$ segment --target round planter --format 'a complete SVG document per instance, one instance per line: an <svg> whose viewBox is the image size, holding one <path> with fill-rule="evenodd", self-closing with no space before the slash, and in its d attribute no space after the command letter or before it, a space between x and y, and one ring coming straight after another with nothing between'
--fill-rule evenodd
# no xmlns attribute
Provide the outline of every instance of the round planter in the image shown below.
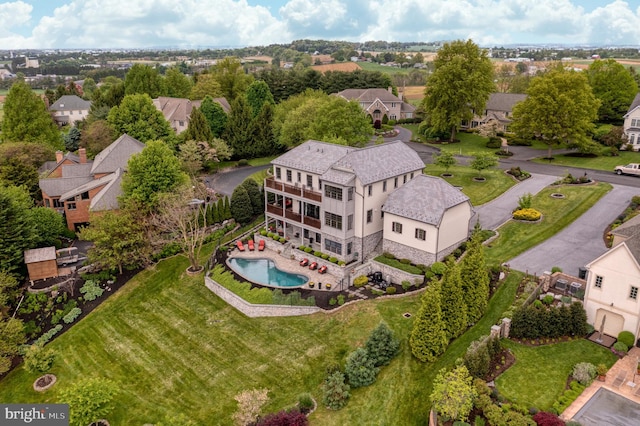
<svg viewBox="0 0 640 426"><path fill-rule="evenodd" d="M191 266L189 266L186 270L187 275L190 276L196 276L203 272L204 270L204 266L200 266L199 269L195 270L196 271L191 270Z"/></svg>
<svg viewBox="0 0 640 426"><path fill-rule="evenodd" d="M565 198L564 194L558 193L554 193L550 194L550 197L558 199L562 199Z"/></svg>
<svg viewBox="0 0 640 426"><path fill-rule="evenodd" d="M440 176L444 178L449 178L455 176L451 173L442 173Z"/></svg>
<svg viewBox="0 0 640 426"><path fill-rule="evenodd" d="M474 182L485 182L486 180L486 178L482 177L474 177L472 178Z"/></svg>
<svg viewBox="0 0 640 426"><path fill-rule="evenodd" d="M36 379L33 385L34 390L39 392L43 392L51 387L56 383L57 379L55 375L51 374L46 374Z"/></svg>

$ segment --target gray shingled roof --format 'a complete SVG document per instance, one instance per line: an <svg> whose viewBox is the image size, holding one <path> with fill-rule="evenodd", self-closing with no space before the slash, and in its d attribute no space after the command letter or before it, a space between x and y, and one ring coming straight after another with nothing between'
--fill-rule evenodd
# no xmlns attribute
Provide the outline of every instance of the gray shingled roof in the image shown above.
<svg viewBox="0 0 640 426"><path fill-rule="evenodd" d="M123 170L119 168L112 176L111 180L92 200L90 206L90 211L100 211L111 210L119 208L118 199L122 193L121 182L122 180Z"/></svg>
<svg viewBox="0 0 640 426"><path fill-rule="evenodd" d="M64 95L52 104L49 108L50 111L64 111L85 110L89 110L91 106L91 102L83 99L75 95Z"/></svg>
<svg viewBox="0 0 640 426"><path fill-rule="evenodd" d="M635 258L636 262L640 263L640 234L634 234L634 235L622 243L622 244L626 244L634 258Z"/></svg>
<svg viewBox="0 0 640 426"><path fill-rule="evenodd" d="M91 175L92 162L85 163L68 165L64 165L61 170L62 170L62 177L64 178L83 177Z"/></svg>
<svg viewBox="0 0 640 426"><path fill-rule="evenodd" d="M469 201L468 197L458 189L440 178L426 175L418 175L389 195L383 207L384 212L434 225L439 225L445 212L452 207Z"/></svg>
<svg viewBox="0 0 640 426"><path fill-rule="evenodd" d="M41 179L39 182L39 186L44 193L50 197L58 197L67 192L94 179L90 176L83 176L85 177L61 178L53 178Z"/></svg>
<svg viewBox="0 0 640 426"><path fill-rule="evenodd" d="M630 237L636 234L640 234L640 215L632 218L622 224L610 232L614 235L618 235L628 237Z"/></svg>
<svg viewBox="0 0 640 426"><path fill-rule="evenodd" d="M523 101L527 98L527 94L500 93L491 93L486 105L486 110L502 111L511 112L514 106L519 102Z"/></svg>
<svg viewBox="0 0 640 426"><path fill-rule="evenodd" d="M353 173L335 169L330 169L321 175L321 180L324 181L339 184L345 186L349 185L355 180L355 176Z"/></svg>
<svg viewBox="0 0 640 426"><path fill-rule="evenodd" d="M119 168L126 168L128 161L133 154L139 153L144 149L145 145L141 142L133 138L126 134L124 134L102 151L95 157L91 171L92 174L101 174L112 173Z"/></svg>
<svg viewBox="0 0 640 426"><path fill-rule="evenodd" d="M423 169L425 165L416 152L401 141L395 141L352 151L336 162L332 167L344 170L352 170L364 185L366 185L406 173Z"/></svg>
<svg viewBox="0 0 640 426"><path fill-rule="evenodd" d="M71 189L60 196L60 201L65 201L83 193L99 187L104 185L110 182L114 179L115 175L114 173L104 176L99 179L95 179Z"/></svg>
<svg viewBox="0 0 640 426"><path fill-rule="evenodd" d="M287 167L310 172L310 173L321 174L325 173L329 168L348 153L356 150L356 148L312 140L309 140L273 160L271 163L277 166Z"/></svg>
<svg viewBox="0 0 640 426"><path fill-rule="evenodd" d="M384 102L402 102L402 100L386 89L380 88L372 88L368 89L346 89L336 94L348 100L356 100L359 102L374 102L377 98Z"/></svg>
<svg viewBox="0 0 640 426"><path fill-rule="evenodd" d="M626 116L639 106L640 106L640 92L638 93L637 93L628 110L624 117L626 118Z"/></svg>

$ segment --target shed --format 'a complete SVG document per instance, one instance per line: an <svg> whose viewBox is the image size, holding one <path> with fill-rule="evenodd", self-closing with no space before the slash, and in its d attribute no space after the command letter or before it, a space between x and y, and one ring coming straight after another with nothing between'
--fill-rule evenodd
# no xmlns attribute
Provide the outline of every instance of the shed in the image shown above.
<svg viewBox="0 0 640 426"><path fill-rule="evenodd" d="M24 260L28 270L30 282L38 280L58 277L58 271L56 251L55 247L49 247L26 250L24 253Z"/></svg>

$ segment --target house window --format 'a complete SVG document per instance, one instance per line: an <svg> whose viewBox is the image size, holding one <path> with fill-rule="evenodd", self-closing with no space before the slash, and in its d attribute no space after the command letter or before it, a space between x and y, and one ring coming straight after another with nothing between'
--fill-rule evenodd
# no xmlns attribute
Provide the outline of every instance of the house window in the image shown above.
<svg viewBox="0 0 640 426"><path fill-rule="evenodd" d="M392 108L396 108L397 104L394 102L392 102L391 105Z"/></svg>
<svg viewBox="0 0 640 426"><path fill-rule="evenodd" d="M402 224L398 222L392 222L392 231L398 233L402 234Z"/></svg>
<svg viewBox="0 0 640 426"><path fill-rule="evenodd" d="M424 229L416 228L415 231L415 238L424 241L426 238L426 232Z"/></svg>
<svg viewBox="0 0 640 426"><path fill-rule="evenodd" d="M390 116L390 120L397 120L397 116L395 114L391 114Z"/></svg>
<svg viewBox="0 0 640 426"><path fill-rule="evenodd" d="M353 221L354 217L353 214L349 214L348 217L347 230L352 230L353 228Z"/></svg>
<svg viewBox="0 0 640 426"><path fill-rule="evenodd" d="M398 188L398 177L395 177L394 180L394 188Z"/></svg>
<svg viewBox="0 0 640 426"><path fill-rule="evenodd" d="M286 178L287 182L291 182L292 180L292 171L290 170L286 170Z"/></svg>
<svg viewBox="0 0 640 426"><path fill-rule="evenodd" d="M387 180L383 181L383 187L382 191L385 192L387 191L387 181L385 181Z"/></svg>
<svg viewBox="0 0 640 426"><path fill-rule="evenodd" d="M630 134L629 137L629 143L633 145L634 143L635 145L635 134Z"/></svg>
<svg viewBox="0 0 640 426"><path fill-rule="evenodd" d="M407 175L405 175L407 174L403 175L403 184L407 182Z"/></svg>
<svg viewBox="0 0 640 426"><path fill-rule="evenodd" d="M343 191L342 188L335 187L330 185L325 185L325 195L329 198L335 199L338 200L342 200L342 195Z"/></svg>
<svg viewBox="0 0 640 426"><path fill-rule="evenodd" d="M179 121L179 126L182 127L184 126L184 121Z"/></svg>
<svg viewBox="0 0 640 426"><path fill-rule="evenodd" d="M349 189L348 187L348 201L352 201L353 199L354 188L350 187Z"/></svg>
<svg viewBox="0 0 640 426"><path fill-rule="evenodd" d="M312 189L313 187L313 179L312 175L307 175L306 178L307 182L306 184L309 189Z"/></svg>
<svg viewBox="0 0 640 426"><path fill-rule="evenodd" d="M334 228L341 230L342 228L342 216L334 214L329 212L325 212L325 225Z"/></svg>
<svg viewBox="0 0 640 426"><path fill-rule="evenodd" d="M372 221L373 209L372 211L371 209L367 211L367 223L371 223Z"/></svg>
<svg viewBox="0 0 640 426"><path fill-rule="evenodd" d="M598 288L602 288L603 278L604 277L600 276L597 275L595 279L595 287Z"/></svg>
<svg viewBox="0 0 640 426"><path fill-rule="evenodd" d="M372 195L372 185L369 185L368 188L368 196L371 197Z"/></svg>
<svg viewBox="0 0 640 426"><path fill-rule="evenodd" d="M640 119L632 119L631 122L631 127L639 127L640 125Z"/></svg>
<svg viewBox="0 0 640 426"><path fill-rule="evenodd" d="M74 202L67 202L66 205L67 210L75 210L76 208L76 203Z"/></svg>
<svg viewBox="0 0 640 426"><path fill-rule="evenodd" d="M413 171L410 175L410 179L413 179L414 178L414 174Z"/></svg>
<svg viewBox="0 0 640 426"><path fill-rule="evenodd" d="M342 253L342 244L331 240L325 239L325 248L327 251L341 255Z"/></svg>
<svg viewBox="0 0 640 426"><path fill-rule="evenodd" d="M64 204L58 199L54 199L52 200L53 204L53 207L56 208L63 208L64 206Z"/></svg>
<svg viewBox="0 0 640 426"><path fill-rule="evenodd" d="M309 203L305 203L305 208L304 213L305 211L305 216L310 217L315 219L319 219L320 207Z"/></svg>
<svg viewBox="0 0 640 426"><path fill-rule="evenodd" d="M48 199L43 200L45 201L45 205L46 207L50 207L51 206L50 204L50 200Z"/></svg>
<svg viewBox="0 0 640 426"><path fill-rule="evenodd" d="M319 233L314 234L316 235L316 242L319 243L321 242L321 234Z"/></svg>
<svg viewBox="0 0 640 426"><path fill-rule="evenodd" d="M279 181L281 178L281 168L277 167L275 169L276 177Z"/></svg>
<svg viewBox="0 0 640 426"><path fill-rule="evenodd" d="M301 173L299 172L297 172L297 182L301 182Z"/></svg>
<svg viewBox="0 0 640 426"><path fill-rule="evenodd" d="M347 253L345 254L350 255L352 254L352 242L348 242L350 243L347 243Z"/></svg>
<svg viewBox="0 0 640 426"><path fill-rule="evenodd" d="M638 287L632 286L631 287L631 288L629 296L630 298L635 300L637 299L638 291Z"/></svg>
<svg viewBox="0 0 640 426"><path fill-rule="evenodd" d="M81 194L80 199L83 200L88 200L89 198L89 192L87 191L82 193Z"/></svg>

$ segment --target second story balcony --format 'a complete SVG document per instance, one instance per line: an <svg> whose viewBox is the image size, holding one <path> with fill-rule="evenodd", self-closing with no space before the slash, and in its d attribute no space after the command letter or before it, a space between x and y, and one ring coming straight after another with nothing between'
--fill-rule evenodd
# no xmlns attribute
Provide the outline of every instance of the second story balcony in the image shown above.
<svg viewBox="0 0 640 426"><path fill-rule="evenodd" d="M283 192L300 197L301 197L320 203L322 200L322 193L307 189L303 186L299 185L292 185L281 182L276 181L274 177L270 177L265 180L265 186L268 188Z"/></svg>

